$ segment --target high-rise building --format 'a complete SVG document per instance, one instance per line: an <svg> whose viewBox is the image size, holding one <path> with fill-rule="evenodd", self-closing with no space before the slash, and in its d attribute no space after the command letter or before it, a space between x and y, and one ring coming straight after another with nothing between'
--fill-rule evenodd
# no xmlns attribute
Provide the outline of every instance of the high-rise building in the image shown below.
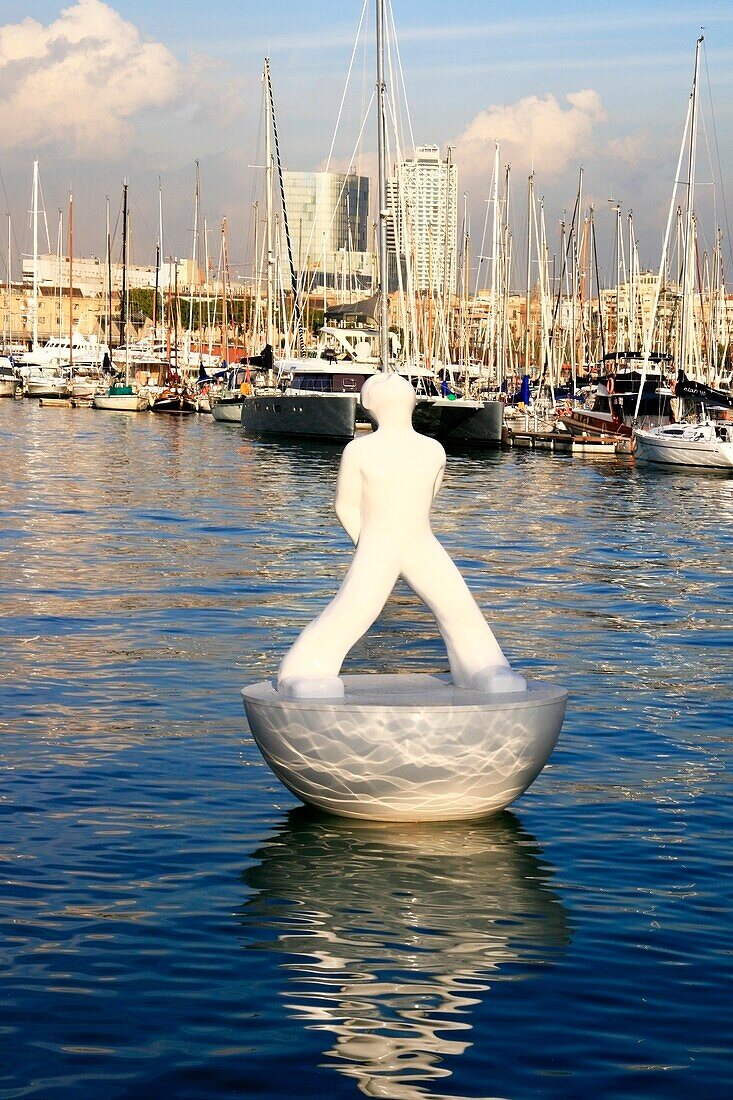
<svg viewBox="0 0 733 1100"><path fill-rule="evenodd" d="M410 264L415 291L455 294L456 284L457 235L457 167L447 158L442 160L438 145L422 145L415 148L413 159L400 162L396 165L393 177L387 183L387 200L393 216L388 223L388 250L390 266L390 288L395 289L398 279L398 263L404 275Z"/></svg>
<svg viewBox="0 0 733 1100"><path fill-rule="evenodd" d="M368 251L369 225L369 179L355 174L316 172L286 171L284 175L285 198L295 270L301 272L306 286L371 291L374 272L373 256Z"/></svg>

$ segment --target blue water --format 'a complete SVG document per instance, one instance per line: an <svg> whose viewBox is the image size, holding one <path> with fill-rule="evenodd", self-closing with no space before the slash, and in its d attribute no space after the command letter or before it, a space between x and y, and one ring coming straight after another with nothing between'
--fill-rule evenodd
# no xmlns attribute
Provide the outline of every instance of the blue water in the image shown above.
<svg viewBox="0 0 733 1100"><path fill-rule="evenodd" d="M550 765L512 809L480 825L358 826L304 811L266 768L247 732L238 689L270 675L296 633L334 592L350 550L331 513L339 449L246 441L237 429L210 421L39 408L35 403L2 401L0 418L0 1095L5 1098L426 1097L728 1097L732 1073L731 766L733 659L733 478L638 468L630 460L582 459L518 452L452 456L434 522L518 669L568 686L571 701ZM349 660L351 670L437 670L447 664L430 619L407 590L400 590Z"/></svg>

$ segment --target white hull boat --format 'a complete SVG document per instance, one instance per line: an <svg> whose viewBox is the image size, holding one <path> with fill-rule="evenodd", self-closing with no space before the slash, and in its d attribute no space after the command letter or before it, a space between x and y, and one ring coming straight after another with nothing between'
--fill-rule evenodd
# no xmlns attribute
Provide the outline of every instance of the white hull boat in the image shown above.
<svg viewBox="0 0 733 1100"><path fill-rule="evenodd" d="M26 380L24 389L25 395L30 398L42 398L57 397L66 398L71 396L71 384L68 376L59 374L52 370L41 370L30 373Z"/></svg>
<svg viewBox="0 0 733 1100"><path fill-rule="evenodd" d="M230 423L241 425L242 417L243 397L219 397L211 400L211 412L214 419L219 422Z"/></svg>
<svg viewBox="0 0 733 1100"><path fill-rule="evenodd" d="M92 402L94 408L107 411L137 412L149 409L149 400L147 394L136 391L129 386L110 387L107 392L94 395Z"/></svg>
<svg viewBox="0 0 733 1100"><path fill-rule="evenodd" d="M4 356L0 356L0 397L8 397L13 398L20 387L21 383L13 368L11 360Z"/></svg>
<svg viewBox="0 0 733 1100"><path fill-rule="evenodd" d="M638 460L659 464L676 466L733 470L733 422L722 422L707 420L695 423L670 424L647 430L636 429L634 433L635 453Z"/></svg>

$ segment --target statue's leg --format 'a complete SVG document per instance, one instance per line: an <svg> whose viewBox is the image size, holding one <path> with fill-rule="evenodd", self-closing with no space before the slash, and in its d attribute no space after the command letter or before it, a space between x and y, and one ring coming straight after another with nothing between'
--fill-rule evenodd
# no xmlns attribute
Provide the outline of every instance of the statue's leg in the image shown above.
<svg viewBox="0 0 733 1100"><path fill-rule="evenodd" d="M454 683L458 686L495 691L520 691L526 689L526 683L520 675L513 673L497 641L457 567L437 539L431 538L411 547L408 562L403 564L402 575L408 584L433 613L445 642Z"/></svg>
<svg viewBox="0 0 733 1100"><path fill-rule="evenodd" d="M343 696L343 683L338 677L345 656L379 616L399 576L399 564L376 558L360 546L337 594L318 617L305 628L282 661L278 675L278 687L295 697Z"/></svg>

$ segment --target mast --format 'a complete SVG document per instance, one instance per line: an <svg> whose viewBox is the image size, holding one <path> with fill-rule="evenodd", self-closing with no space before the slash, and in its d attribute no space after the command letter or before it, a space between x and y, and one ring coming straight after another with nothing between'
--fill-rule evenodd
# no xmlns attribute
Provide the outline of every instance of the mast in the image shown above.
<svg viewBox="0 0 733 1100"><path fill-rule="evenodd" d="M676 206L677 188L686 145L689 136L690 146L694 145L695 132L694 127L696 112L696 94L700 46L704 40L701 35L696 44L694 77L675 176L675 182L671 199L658 276L656 282L655 293L648 326L644 341L644 362L642 368L642 375L634 411L634 420L638 417L651 349L663 278L667 267L668 250L673 220L676 212L678 219L681 211ZM694 169L694 153L690 147L688 170ZM678 348L677 363L684 362L684 344L682 350ZM683 291L682 311L685 315L685 295ZM692 185L692 177L688 175L688 183Z"/></svg>
<svg viewBox="0 0 733 1100"><path fill-rule="evenodd" d="M293 300L293 305L295 324L295 332L301 354L305 355L306 351L298 286L300 272L296 273L290 236L285 197L284 181L276 121L269 61L266 57L265 62L265 69L266 85L278 172L280 195L283 217L283 225L289 262ZM268 158L268 169L271 162Z"/></svg>
<svg viewBox="0 0 733 1100"><path fill-rule="evenodd" d="M376 0L376 35L377 57L376 90L378 132L378 200L379 204L378 223L379 284L381 369L387 371L389 358L388 286L387 271L387 219L389 212L387 207L385 98L386 92L384 77L384 0Z"/></svg>
<svg viewBox="0 0 733 1100"><path fill-rule="evenodd" d="M69 223L68 230L69 254L69 360L69 366L73 373L73 304L72 300L73 294L73 196L71 191L69 195L68 212L68 219Z"/></svg>
<svg viewBox="0 0 733 1100"><path fill-rule="evenodd" d="M12 261L11 257L12 241L12 225L10 212L7 214L8 232L8 320L8 341L9 353L12 353Z"/></svg>
<svg viewBox="0 0 733 1100"><path fill-rule="evenodd" d="M274 348L274 325L273 321L274 301L274 269L273 228L273 156L271 146L271 132L269 124L266 119L265 130L266 201L267 266L266 271L266 344ZM269 93L267 83L267 60L262 74L269 106Z"/></svg>
<svg viewBox="0 0 733 1100"><path fill-rule="evenodd" d="M106 292L105 315L105 342L110 350L112 345L111 334L112 286L111 246L110 223L110 210L109 197L106 195L106 254L105 258L106 266Z"/></svg>
<svg viewBox="0 0 733 1100"><path fill-rule="evenodd" d="M530 357L530 315L531 293L531 243L532 235L531 231L533 206L534 173L531 173L528 180L527 230L526 247L527 245L526 266L525 301L525 336L524 359L524 373L529 375L530 371L529 361Z"/></svg>
<svg viewBox="0 0 733 1100"><path fill-rule="evenodd" d="M699 62L700 50L703 39L702 35L696 42L695 64L691 96L690 137L688 157L688 181L684 236L683 284L680 341L681 348L680 365L688 374L692 359L693 324L691 314L692 297L694 289L694 251L695 247L694 218L694 195L696 160L697 108L697 88L699 73Z"/></svg>
<svg viewBox="0 0 733 1100"><path fill-rule="evenodd" d="M39 288L38 281L38 196L39 180L38 175L39 163L37 158L34 162L33 175L33 252L33 349L36 350L38 346L38 292Z"/></svg>
<svg viewBox="0 0 733 1100"><path fill-rule="evenodd" d="M228 263L227 240L227 219L223 216L221 226L222 272L222 356L228 366L229 358L228 329L229 322L228 313ZM271 315L267 321L271 324Z"/></svg>
<svg viewBox="0 0 733 1100"><path fill-rule="evenodd" d="M128 185L126 180L123 185L122 239L122 279L120 309L120 332L119 337L126 345L126 312L127 266L128 196Z"/></svg>
<svg viewBox="0 0 733 1100"><path fill-rule="evenodd" d="M496 140L492 182L492 200L493 205L492 232L491 283L490 312L491 310L490 365L493 369L497 386L500 390L503 380L498 351L498 315L499 247L499 184L498 180L500 164L499 157L500 145Z"/></svg>
<svg viewBox="0 0 733 1100"><path fill-rule="evenodd" d="M192 253L192 264L190 276L189 295L189 306L187 332L187 362L190 362L193 333L194 274L197 270L198 252L199 224L200 184L199 160L195 160L195 196L193 242ZM199 310L199 325L200 321L200 308Z"/></svg>
<svg viewBox="0 0 733 1100"><path fill-rule="evenodd" d="M153 311L153 343L155 344L157 337L157 320L159 297L159 283L161 256L160 255L160 242L158 241L156 245L156 264L154 292Z"/></svg>

